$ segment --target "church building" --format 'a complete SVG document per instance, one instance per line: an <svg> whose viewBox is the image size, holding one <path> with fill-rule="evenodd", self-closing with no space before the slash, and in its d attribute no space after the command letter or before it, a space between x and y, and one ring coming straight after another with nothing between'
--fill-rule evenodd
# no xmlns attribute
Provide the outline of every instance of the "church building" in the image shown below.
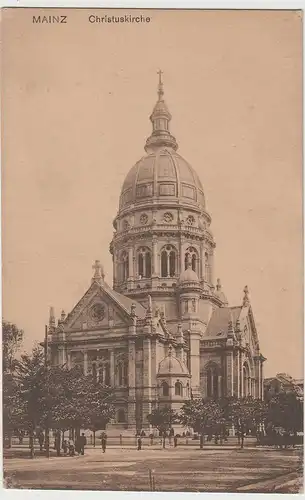
<svg viewBox="0 0 305 500"><path fill-rule="evenodd" d="M106 385L113 387L116 393L116 415L110 426L115 429L149 429L147 417L155 407L169 406L177 410L190 398L252 395L256 398L263 398L263 363L265 359L261 353L247 286L244 291L240 305L230 306L219 280L214 280L214 257L215 243L211 227L211 218L207 210L203 186L195 170L178 152L178 144L170 129L171 115L164 100L163 82L159 71L158 98L151 115L152 131L145 144L145 154L129 171L122 186L118 211L113 223L114 232L110 247L113 265L113 287L107 284L101 263L95 260L93 276L88 290L67 316L63 310L57 322L51 307L48 333L50 358L53 365L65 364L69 367L80 365L85 374L92 374Z"/></svg>

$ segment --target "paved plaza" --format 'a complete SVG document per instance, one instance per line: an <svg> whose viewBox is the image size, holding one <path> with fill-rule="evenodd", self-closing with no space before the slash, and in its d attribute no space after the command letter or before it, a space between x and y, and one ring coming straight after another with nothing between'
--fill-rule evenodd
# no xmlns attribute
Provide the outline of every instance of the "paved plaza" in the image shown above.
<svg viewBox="0 0 305 500"><path fill-rule="evenodd" d="M86 450L85 456L65 457L37 457L32 460L28 458L8 458L4 460L4 474L7 488L50 489L145 491L151 490L149 476L151 471L154 481L156 491L263 492L297 493L302 491L302 449L279 450L275 449L204 449L192 448L144 449L140 451L130 448L117 448L109 448L104 455L100 448Z"/></svg>

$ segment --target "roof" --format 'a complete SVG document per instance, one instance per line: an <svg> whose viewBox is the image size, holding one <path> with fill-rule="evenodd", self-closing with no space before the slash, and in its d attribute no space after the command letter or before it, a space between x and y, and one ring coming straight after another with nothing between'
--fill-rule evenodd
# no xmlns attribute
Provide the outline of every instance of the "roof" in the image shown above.
<svg viewBox="0 0 305 500"><path fill-rule="evenodd" d="M206 330L205 336L217 337L218 336L227 336L228 327L230 320L235 324L240 315L243 306L237 306L235 307L221 307L214 310L211 317Z"/></svg>
<svg viewBox="0 0 305 500"><path fill-rule="evenodd" d="M197 207L205 208L205 202L202 184L197 174L185 159L171 148L161 147L140 159L131 169L128 173L123 184L121 193L120 206L122 208L132 203L142 202L144 198L168 197L174 201L184 201L189 204L193 204Z"/></svg>
<svg viewBox="0 0 305 500"><path fill-rule="evenodd" d="M185 364L175 357L170 354L170 355L166 356L159 364L158 375L159 376L178 375L177 376L189 375L189 372Z"/></svg>
<svg viewBox="0 0 305 500"><path fill-rule="evenodd" d="M101 286L101 288L105 290L110 297L111 297L124 308L130 313L131 311L131 306L135 304L135 313L137 317L142 318L140 319L145 318L146 310L140 303L125 296L113 290L107 283L103 282L100 286Z"/></svg>
<svg viewBox="0 0 305 500"><path fill-rule="evenodd" d="M180 275L179 281L180 283L185 282L199 282L199 279L197 275L193 270L193 269L188 267L187 269L183 270L181 274Z"/></svg>

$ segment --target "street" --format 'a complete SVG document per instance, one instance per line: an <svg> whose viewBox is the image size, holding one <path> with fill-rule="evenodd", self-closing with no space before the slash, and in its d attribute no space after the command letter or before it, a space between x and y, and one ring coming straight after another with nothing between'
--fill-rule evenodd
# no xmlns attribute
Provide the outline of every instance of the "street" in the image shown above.
<svg viewBox="0 0 305 500"><path fill-rule="evenodd" d="M108 448L104 455L100 448L86 450L85 456L65 457L37 457L32 460L27 458L4 458L4 475L7 488L98 490L147 491L151 489L150 471L153 478L156 491L163 491L268 492L298 493L302 486L302 449L286 449L288 450L251 448L243 449L213 449L168 448L164 450L144 448L140 451L130 448L117 448Z"/></svg>

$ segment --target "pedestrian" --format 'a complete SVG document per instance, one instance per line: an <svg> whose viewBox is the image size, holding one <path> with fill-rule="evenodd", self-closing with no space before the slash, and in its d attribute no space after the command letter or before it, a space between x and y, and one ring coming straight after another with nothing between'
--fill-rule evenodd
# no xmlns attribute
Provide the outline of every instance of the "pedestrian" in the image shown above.
<svg viewBox="0 0 305 500"><path fill-rule="evenodd" d="M176 434L174 437L174 446L176 449L178 442L178 438Z"/></svg>
<svg viewBox="0 0 305 500"><path fill-rule="evenodd" d="M102 436L101 442L103 453L105 453L107 444L107 437L106 433L103 433Z"/></svg>
<svg viewBox="0 0 305 500"><path fill-rule="evenodd" d="M70 439L68 443L69 455L70 456L74 456L75 454L75 447L74 443L72 439Z"/></svg>
<svg viewBox="0 0 305 500"><path fill-rule="evenodd" d="M44 437L44 436L43 432L40 432L38 438L39 445L40 447L40 451L43 451Z"/></svg>
<svg viewBox="0 0 305 500"><path fill-rule="evenodd" d="M137 450L140 451L142 447L142 439L140 435L137 441Z"/></svg>
<svg viewBox="0 0 305 500"><path fill-rule="evenodd" d="M66 457L68 449L68 444L67 440L63 440L62 446L63 452Z"/></svg>
<svg viewBox="0 0 305 500"><path fill-rule="evenodd" d="M87 443L87 441L84 433L82 433L82 434L79 438L79 446L80 454L83 455L84 455L84 450L85 446Z"/></svg>

